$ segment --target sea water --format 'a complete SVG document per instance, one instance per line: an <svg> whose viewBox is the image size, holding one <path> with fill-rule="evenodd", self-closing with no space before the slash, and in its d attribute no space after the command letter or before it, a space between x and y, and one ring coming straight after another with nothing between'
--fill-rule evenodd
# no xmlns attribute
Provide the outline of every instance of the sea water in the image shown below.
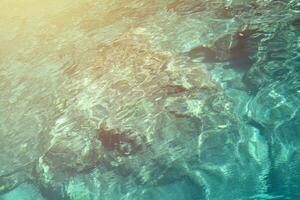
<svg viewBox="0 0 300 200"><path fill-rule="evenodd" d="M194 200L237 200L300 199L300 43L300 3L294 0L274 1L213 0L166 0L74 1L1 0L0 8L0 200Z"/></svg>

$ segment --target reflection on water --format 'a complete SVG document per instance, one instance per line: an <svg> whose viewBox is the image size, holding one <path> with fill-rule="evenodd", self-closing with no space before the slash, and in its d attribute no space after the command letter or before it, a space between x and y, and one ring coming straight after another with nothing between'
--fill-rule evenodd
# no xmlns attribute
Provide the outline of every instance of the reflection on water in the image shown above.
<svg viewBox="0 0 300 200"><path fill-rule="evenodd" d="M300 67L299 50L299 3L295 1L277 1L169 0L73 1L1 0L0 5L0 186L0 200L18 199L57 200L134 199L141 200L154 199L191 200L206 199L210 200L237 199L300 199L299 119L300 86L299 71Z"/></svg>

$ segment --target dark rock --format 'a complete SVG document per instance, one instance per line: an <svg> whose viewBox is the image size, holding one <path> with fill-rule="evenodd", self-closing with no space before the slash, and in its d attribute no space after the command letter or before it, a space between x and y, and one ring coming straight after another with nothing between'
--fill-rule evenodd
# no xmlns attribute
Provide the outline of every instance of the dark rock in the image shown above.
<svg viewBox="0 0 300 200"><path fill-rule="evenodd" d="M39 191L43 197L47 200L71 200L69 196L66 194L65 190L59 190L58 187L46 187L42 185L39 185Z"/></svg>
<svg viewBox="0 0 300 200"><path fill-rule="evenodd" d="M296 27L300 26L300 19L296 19L290 22L291 24L292 25Z"/></svg>
<svg viewBox="0 0 300 200"><path fill-rule="evenodd" d="M256 48L252 50L249 43L252 42L252 46L253 44L251 36L259 31L255 30L246 30L235 34L234 38L236 41L234 46L230 48L229 52L230 62L231 67L238 69L248 70L252 65L254 62L250 57L251 54L253 50L255 51L256 50L258 44L256 41L256 46L252 47L252 48Z"/></svg>
<svg viewBox="0 0 300 200"><path fill-rule="evenodd" d="M129 132L121 132L114 130L106 130L102 128L98 131L97 137L101 142L103 146L106 150L113 151L114 151L118 154L124 156L128 156L137 153L140 149L141 151L141 144L138 144L134 138Z"/></svg>
<svg viewBox="0 0 300 200"><path fill-rule="evenodd" d="M212 49L208 47L202 46L198 46L185 53L188 56L193 59L199 58L199 57L203 58L203 61L206 62L216 62L217 60L216 56L216 52Z"/></svg>
<svg viewBox="0 0 300 200"><path fill-rule="evenodd" d="M188 91L188 89L180 85L168 85L163 88L165 89L168 96L174 95L186 92Z"/></svg>

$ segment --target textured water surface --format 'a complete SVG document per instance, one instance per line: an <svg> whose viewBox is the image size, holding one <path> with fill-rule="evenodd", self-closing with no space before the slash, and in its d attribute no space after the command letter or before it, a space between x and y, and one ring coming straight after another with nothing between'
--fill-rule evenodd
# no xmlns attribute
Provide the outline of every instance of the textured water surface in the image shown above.
<svg viewBox="0 0 300 200"><path fill-rule="evenodd" d="M272 1L268 0L139 0L84 0L25 0L0 0L0 200L206 200L295 200L300 199L300 4L297 0Z"/></svg>

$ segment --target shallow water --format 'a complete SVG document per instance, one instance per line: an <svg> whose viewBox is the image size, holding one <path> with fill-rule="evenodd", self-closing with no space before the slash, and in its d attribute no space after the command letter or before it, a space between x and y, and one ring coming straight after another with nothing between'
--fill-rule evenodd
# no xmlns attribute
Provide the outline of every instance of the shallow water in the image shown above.
<svg viewBox="0 0 300 200"><path fill-rule="evenodd" d="M276 1L170 0L72 1L0 0L0 200L154 200L235 200L300 199L300 52L300 2L293 0Z"/></svg>

